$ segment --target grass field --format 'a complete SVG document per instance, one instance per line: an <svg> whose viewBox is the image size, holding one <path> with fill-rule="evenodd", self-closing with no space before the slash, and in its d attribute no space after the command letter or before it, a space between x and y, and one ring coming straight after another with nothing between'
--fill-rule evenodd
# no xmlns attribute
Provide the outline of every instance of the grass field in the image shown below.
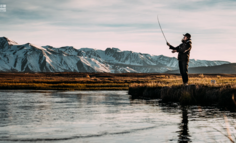
<svg viewBox="0 0 236 143"><path fill-rule="evenodd" d="M140 87L144 86L146 87L165 86L182 85L182 77L178 74L164 74L128 73L115 74L109 73L82 73L64 72L62 73L0 73L0 89L24 89L59 90L127 90L131 87ZM203 84L211 86L223 86L232 85L232 86L236 84L236 74L189 74L189 84ZM216 80L216 84L212 85L210 80Z"/></svg>
<svg viewBox="0 0 236 143"><path fill-rule="evenodd" d="M202 105L207 106L212 105L216 105L223 109L232 111L236 111L236 80L235 75L222 75L218 74L214 75L205 75L201 74L197 75L190 75L189 82L189 86L183 86L181 78L175 75L169 75L161 79L156 82L146 83L136 83L130 84L129 89L129 93L133 99L161 99L162 102L177 102L183 105ZM211 83L211 80L215 80L217 83Z"/></svg>

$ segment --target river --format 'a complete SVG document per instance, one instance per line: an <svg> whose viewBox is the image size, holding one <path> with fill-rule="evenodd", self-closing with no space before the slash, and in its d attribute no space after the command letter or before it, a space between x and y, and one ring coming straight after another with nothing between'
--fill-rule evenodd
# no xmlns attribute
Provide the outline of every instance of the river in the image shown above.
<svg viewBox="0 0 236 143"><path fill-rule="evenodd" d="M132 100L126 91L56 91L34 90L7 90L5 91L0 91L0 143L11 142L39 142L76 143L80 142L89 143L102 143L106 142L113 143L140 143L147 142L149 143L164 142L233 142L236 140L235 123L236 114L225 111L221 111L215 107L207 106L209 107L198 106L182 107L175 103L164 104L157 100Z"/></svg>

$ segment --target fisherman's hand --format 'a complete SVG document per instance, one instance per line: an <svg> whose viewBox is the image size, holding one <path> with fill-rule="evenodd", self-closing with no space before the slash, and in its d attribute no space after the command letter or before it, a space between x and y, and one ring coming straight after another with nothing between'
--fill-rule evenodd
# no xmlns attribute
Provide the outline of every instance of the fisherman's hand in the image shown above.
<svg viewBox="0 0 236 143"><path fill-rule="evenodd" d="M166 44L169 46L171 45L167 42Z"/></svg>
<svg viewBox="0 0 236 143"><path fill-rule="evenodd" d="M178 52L177 51L177 50L173 50L172 53Z"/></svg>

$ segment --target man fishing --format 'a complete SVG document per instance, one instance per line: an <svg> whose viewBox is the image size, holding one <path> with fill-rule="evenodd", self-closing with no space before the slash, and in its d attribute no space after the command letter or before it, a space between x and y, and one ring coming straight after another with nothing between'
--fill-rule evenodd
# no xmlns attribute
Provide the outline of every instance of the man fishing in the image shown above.
<svg viewBox="0 0 236 143"><path fill-rule="evenodd" d="M178 52L179 69L182 76L182 80L184 85L188 85L188 66L190 54L190 51L192 47L191 36L189 33L185 33L187 34L184 34L184 36L182 40L182 42L179 46L175 47L174 47L167 42L167 44L169 47L169 49L172 49L172 53Z"/></svg>

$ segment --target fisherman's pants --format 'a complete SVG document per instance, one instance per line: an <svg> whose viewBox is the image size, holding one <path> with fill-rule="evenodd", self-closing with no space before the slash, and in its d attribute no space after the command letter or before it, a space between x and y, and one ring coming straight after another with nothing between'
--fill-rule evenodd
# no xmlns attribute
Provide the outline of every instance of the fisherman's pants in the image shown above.
<svg viewBox="0 0 236 143"><path fill-rule="evenodd" d="M188 61L179 61L179 66L180 74L182 75L182 79L183 83L188 83Z"/></svg>

